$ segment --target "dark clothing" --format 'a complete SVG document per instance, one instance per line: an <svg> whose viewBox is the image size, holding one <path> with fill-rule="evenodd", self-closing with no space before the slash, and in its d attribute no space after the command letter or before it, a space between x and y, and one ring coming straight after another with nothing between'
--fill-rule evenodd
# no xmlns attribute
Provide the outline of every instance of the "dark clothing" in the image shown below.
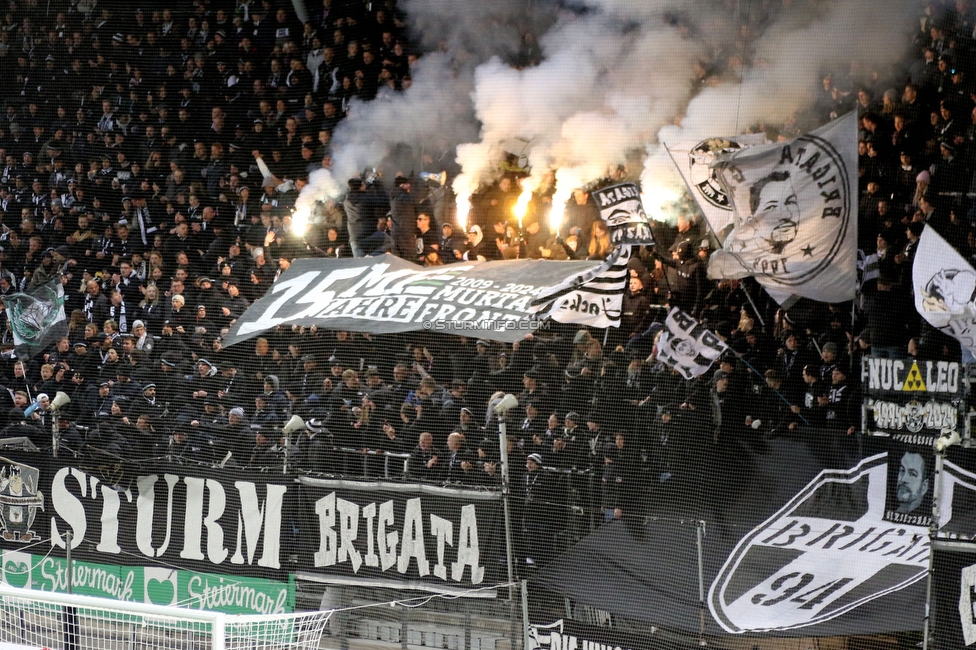
<svg viewBox="0 0 976 650"><path fill-rule="evenodd" d="M410 458L408 459L407 472L410 479L428 482L438 482L443 480L442 460L436 450L425 451L418 445L410 454ZM431 463L436 457L437 460Z"/></svg>
<svg viewBox="0 0 976 650"><path fill-rule="evenodd" d="M418 207L417 202L412 193L408 192L401 187L393 188L390 197L390 212L392 219L393 254L404 259L415 261L417 257L416 242L416 217L418 213Z"/></svg>

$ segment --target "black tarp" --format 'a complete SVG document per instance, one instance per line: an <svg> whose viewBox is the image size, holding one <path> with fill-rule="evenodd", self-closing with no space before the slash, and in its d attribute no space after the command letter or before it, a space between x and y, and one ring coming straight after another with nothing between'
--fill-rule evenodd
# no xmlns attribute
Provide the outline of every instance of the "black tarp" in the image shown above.
<svg viewBox="0 0 976 650"><path fill-rule="evenodd" d="M929 545L927 528L887 520L889 442L806 430L795 438L728 447L689 446L676 476L648 496L647 517L602 526L540 572L533 582L579 602L629 619L705 634L742 633L787 636L823 636L865 634L922 629ZM699 601L698 526L702 526L702 568L705 603ZM893 472L898 472L900 454L892 448Z"/></svg>

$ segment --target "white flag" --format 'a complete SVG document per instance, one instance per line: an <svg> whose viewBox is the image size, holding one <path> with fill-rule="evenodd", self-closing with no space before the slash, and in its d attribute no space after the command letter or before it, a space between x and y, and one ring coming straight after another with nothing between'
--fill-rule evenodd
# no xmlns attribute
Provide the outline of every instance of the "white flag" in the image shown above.
<svg viewBox="0 0 976 650"><path fill-rule="evenodd" d="M750 147L718 156L713 168L733 207L733 227L721 250L715 252L709 262L709 277L713 279L754 277L781 305L793 296L834 303L854 299L856 285L857 191L857 141L856 116L853 112L813 132L788 142Z"/></svg>
<svg viewBox="0 0 976 650"><path fill-rule="evenodd" d="M947 242L932 227L926 227L921 235L913 265L913 279L916 310L928 323L960 341L961 345L976 354L976 288L976 270Z"/></svg>
<svg viewBox="0 0 976 650"><path fill-rule="evenodd" d="M712 166L718 156L729 154L751 146L765 144L767 140L764 133L726 137L710 138L700 141L685 142L667 146L668 151L713 232L720 242L724 242L732 228L733 222L733 213L732 206Z"/></svg>
<svg viewBox="0 0 976 650"><path fill-rule="evenodd" d="M581 324L596 328L619 327L622 310L622 299L629 280L628 262L631 251L631 246L618 246L601 265L583 276L574 276L534 298L530 311L540 320L549 317L559 322Z"/></svg>
<svg viewBox="0 0 976 650"><path fill-rule="evenodd" d="M657 343L658 351L657 358L665 364L678 370L685 379L692 379L705 373L729 347L715 334L679 308L673 308L666 317L665 326Z"/></svg>

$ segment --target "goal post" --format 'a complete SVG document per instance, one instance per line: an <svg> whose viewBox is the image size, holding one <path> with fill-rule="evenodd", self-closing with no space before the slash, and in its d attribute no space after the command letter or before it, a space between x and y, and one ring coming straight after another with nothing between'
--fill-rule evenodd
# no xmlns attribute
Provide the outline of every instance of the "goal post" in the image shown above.
<svg viewBox="0 0 976 650"><path fill-rule="evenodd" d="M162 650L282 650L286 648L300 650L316 650L332 611L266 615L235 615L203 610L189 609L25 589L0 584L0 650L47 648L51 650L131 650L152 648Z"/></svg>

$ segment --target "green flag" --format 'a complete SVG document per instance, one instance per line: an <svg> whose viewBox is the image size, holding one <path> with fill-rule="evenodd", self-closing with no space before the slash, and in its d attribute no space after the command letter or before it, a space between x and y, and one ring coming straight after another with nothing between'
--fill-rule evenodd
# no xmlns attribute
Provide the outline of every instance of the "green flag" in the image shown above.
<svg viewBox="0 0 976 650"><path fill-rule="evenodd" d="M36 288L29 294L17 293L2 297L14 339L17 358L30 358L44 349L54 341L66 335L68 330L64 304L65 298L60 276Z"/></svg>

